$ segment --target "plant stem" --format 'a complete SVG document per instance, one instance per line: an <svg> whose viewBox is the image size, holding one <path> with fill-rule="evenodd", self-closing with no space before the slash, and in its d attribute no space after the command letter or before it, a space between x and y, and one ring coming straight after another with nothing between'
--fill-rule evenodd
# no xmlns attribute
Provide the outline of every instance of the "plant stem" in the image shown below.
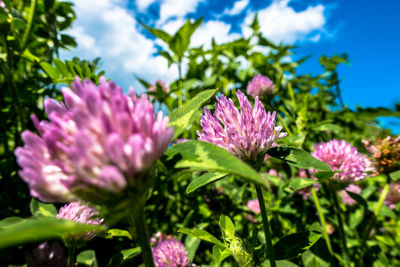
<svg viewBox="0 0 400 267"><path fill-rule="evenodd" d="M326 241L327 246L331 255L333 256L333 252L331 244L329 235L327 231L326 223L325 218L320 205L319 199L313 186L312 185L311 190L312 194L317 211L322 227L323 231L323 235Z"/></svg>
<svg viewBox="0 0 400 267"><path fill-rule="evenodd" d="M75 263L75 247L73 246L68 246L68 266L70 267L74 267Z"/></svg>
<svg viewBox="0 0 400 267"><path fill-rule="evenodd" d="M264 231L266 242L266 251L268 258L269 258L271 267L276 267L275 257L272 244L271 237L270 228L264 200L261 187L259 185L255 185L257 193L257 196L261 212Z"/></svg>
<svg viewBox="0 0 400 267"><path fill-rule="evenodd" d="M143 209L141 209L135 214L133 219L136 227L136 235L139 241L140 246L142 251L142 256L146 267L155 267L154 262L149 242L149 238L145 223L145 221Z"/></svg>
<svg viewBox="0 0 400 267"><path fill-rule="evenodd" d="M365 249L363 248L367 248L366 243L372 229L375 224L381 210L381 209L389 191L390 185L388 182L384 187L381 193L380 197L378 201L378 204L374 212L374 216L372 220L370 222L363 236L360 247L361 249L360 255L357 262L356 266L360 266L360 264L363 258L365 253Z"/></svg>
<svg viewBox="0 0 400 267"><path fill-rule="evenodd" d="M335 211L339 226L339 233L341 242L342 250L344 261L344 265L347 266L348 266L348 253L347 249L346 240L344 229L343 222L340 210L340 207L338 202L337 193L335 190L331 195L334 203Z"/></svg>

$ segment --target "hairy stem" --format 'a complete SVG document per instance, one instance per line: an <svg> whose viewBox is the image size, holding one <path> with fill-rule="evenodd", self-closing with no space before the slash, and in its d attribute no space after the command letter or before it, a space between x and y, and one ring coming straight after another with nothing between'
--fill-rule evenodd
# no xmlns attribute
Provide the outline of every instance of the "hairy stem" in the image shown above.
<svg viewBox="0 0 400 267"><path fill-rule="evenodd" d="M271 237L270 228L264 200L261 187L259 185L255 185L257 193L257 196L261 212L264 231L266 242L266 251L268 258L269 258L271 267L276 267L275 257L272 244Z"/></svg>
<svg viewBox="0 0 400 267"><path fill-rule="evenodd" d="M323 231L323 235L325 239L327 246L331 255L333 256L333 252L331 244L329 235L327 231L326 222L325 218L320 205L319 199L313 186L312 185L311 190L312 194L317 211L322 227Z"/></svg>
<svg viewBox="0 0 400 267"><path fill-rule="evenodd" d="M136 235L138 239L142 252L142 256L146 267L155 267L154 262L149 242L149 238L145 223L144 212L143 214L143 209L140 209L134 216L133 220L136 227Z"/></svg>

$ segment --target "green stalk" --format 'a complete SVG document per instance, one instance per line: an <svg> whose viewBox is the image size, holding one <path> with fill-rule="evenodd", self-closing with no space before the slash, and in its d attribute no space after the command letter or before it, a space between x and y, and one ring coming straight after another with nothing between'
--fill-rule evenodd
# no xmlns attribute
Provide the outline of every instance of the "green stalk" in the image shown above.
<svg viewBox="0 0 400 267"><path fill-rule="evenodd" d="M145 223L144 212L143 214L143 209L140 209L134 216L133 220L136 227L136 235L138 239L141 248L143 260L146 267L155 267L153 258L152 253L149 242L149 238Z"/></svg>
<svg viewBox="0 0 400 267"><path fill-rule="evenodd" d="M389 191L390 185L388 182L384 187L379 198L378 203L374 212L374 216L364 233L362 241L360 246L361 250L360 255L358 259L358 264L357 262L356 266L360 266L360 264L363 258L365 253L365 249L367 248L366 243L367 240L370 235L370 233L375 224L381 210L381 209Z"/></svg>
<svg viewBox="0 0 400 267"><path fill-rule="evenodd" d="M68 266L70 267L74 267L75 263L75 247L73 246L68 246Z"/></svg>
<svg viewBox="0 0 400 267"><path fill-rule="evenodd" d="M24 51L26 44L32 28L33 21L35 14L37 2L37 0L31 0L31 4L30 7L27 21L27 25L25 29L25 31L22 38L21 47L21 53Z"/></svg>
<svg viewBox="0 0 400 267"><path fill-rule="evenodd" d="M339 232L341 243L344 262L344 265L348 267L349 259L348 255L349 256L347 248L346 239L344 229L343 222L340 210L340 207L338 202L337 193L335 190L333 193L332 191L332 198L334 203L335 211L337 218L339 226Z"/></svg>
<svg viewBox="0 0 400 267"><path fill-rule="evenodd" d="M317 211L322 227L323 231L323 235L326 241L327 246L331 255L333 256L333 252L331 244L329 235L327 231L326 221L320 205L319 199L313 186L312 185L311 190L312 194Z"/></svg>
<svg viewBox="0 0 400 267"><path fill-rule="evenodd" d="M272 244L271 237L270 228L264 200L262 192L260 185L255 185L257 193L257 196L261 212L264 231L266 242L266 253L269 258L270 263L271 267L276 267L275 257Z"/></svg>

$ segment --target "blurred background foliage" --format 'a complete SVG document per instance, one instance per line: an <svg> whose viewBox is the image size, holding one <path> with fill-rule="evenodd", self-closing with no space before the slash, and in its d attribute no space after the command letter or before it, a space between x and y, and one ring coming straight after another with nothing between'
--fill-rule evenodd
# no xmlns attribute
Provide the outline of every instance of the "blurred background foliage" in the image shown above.
<svg viewBox="0 0 400 267"><path fill-rule="evenodd" d="M156 84L156 90L147 92L158 109L169 113L204 90L218 88L220 93L233 98L237 89L245 93L248 82L257 74L268 76L275 85L275 95L261 99L267 110L276 111L278 124L283 126L288 135L282 142L310 151L313 143L337 139L345 139L363 152L362 140L383 137L391 134L391 130L378 127L376 117L389 116L400 117L400 111L383 108L360 108L353 110L346 106L341 97L341 79L336 66L350 62L346 54L320 56L319 61L324 71L318 75L300 74L297 68L310 57L292 61L297 46L273 43L261 34L257 16L251 24L253 32L249 38L242 37L229 43L217 44L213 40L210 46L190 47L190 37L203 20L188 21L172 36L160 29L151 28L142 23L147 30L165 43L165 49L159 51L160 56L164 57L171 68L178 68L179 76L169 86L169 92L163 91L162 86ZM75 18L72 3L54 0L4 0L6 8L0 8L0 66L1 104L0 123L1 131L0 154L0 219L12 216L25 217L31 216L30 204L31 200L26 184L18 177L18 169L13 152L16 147L22 145L20 135L24 129L34 129L29 116L34 113L40 119L44 119L43 101L47 96L61 100L59 90L60 86L68 86L76 76L97 82L104 73L100 68L100 59L88 60L76 58L64 61L58 59L59 49L71 49L77 45L72 37L63 32L72 25ZM261 253L263 242L261 233L262 227L249 221L248 217L251 213L244 203L255 197L255 190L247 183L228 177L190 194L186 194L186 188L192 179L202 174L174 170L163 157L157 164L157 179L147 202L146 213L150 233L160 232L176 235L183 240L194 262L199 265L212 262L211 245L177 232L179 228L186 227L204 228L211 233L220 233L218 222L219 215L226 213L234 222L238 236L245 240L255 240L254 243L245 243L245 247L256 254ZM266 194L266 201L271 212L274 242L283 236L308 229L318 218L312 201L304 201L301 196L288 188L289 179L297 175L296 169L270 160L263 168L264 173L274 167L281 177L266 175L270 184L270 194ZM366 266L400 265L400 226L398 222L399 207L392 211L388 208L383 209L379 222L374 229L375 233L365 257ZM345 213L345 225L351 256L359 253L360 237L377 202L379 191L387 181L379 176L359 182L363 189L362 195L369 205L366 209L363 205L350 206L340 205ZM124 264L134 266L140 262L140 258L133 257L138 254L134 240L117 234L108 234L91 241L82 250L94 250L99 266ZM323 245L292 259L291 264L310 266L329 266L329 259L323 256ZM0 251L3 264L25 264L24 256L34 245L30 244ZM338 227L328 200L330 191L323 187L319 192L322 208L333 230ZM199 119L202 111L198 110L190 127L177 138L184 139L197 139L196 130L200 130ZM334 250L338 250L339 238L336 230L331 234ZM231 257L226 259L223 266L237 266ZM148 88L154 83L137 77L144 87ZM216 101L213 97L208 103L207 108L211 108ZM337 262L341 261L341 256L337 254ZM123 229L124 225L115 226ZM212 266L220 265L214 262Z"/></svg>

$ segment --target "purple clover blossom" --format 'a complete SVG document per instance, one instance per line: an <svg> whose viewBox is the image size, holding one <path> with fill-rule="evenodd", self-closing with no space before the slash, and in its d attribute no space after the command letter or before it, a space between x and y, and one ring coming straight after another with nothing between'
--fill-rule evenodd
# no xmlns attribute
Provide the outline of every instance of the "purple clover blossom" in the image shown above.
<svg viewBox="0 0 400 267"><path fill-rule="evenodd" d="M272 82L268 77L261 75L257 75L248 83L247 88L247 94L253 97L257 97L256 96L260 97L265 96L272 95L274 90L274 86Z"/></svg>
<svg viewBox="0 0 400 267"><path fill-rule="evenodd" d="M390 209L394 209L396 204L399 202L400 202L400 183L391 183L389 189L388 194L384 202Z"/></svg>
<svg viewBox="0 0 400 267"><path fill-rule="evenodd" d="M362 154L358 152L356 148L351 146L350 144L343 140L339 141L334 139L328 142L314 145L314 152L311 154L318 159L326 163L331 167L333 171L340 170L344 171L340 173L336 173L333 177L334 179L342 181L351 183L365 178L368 165L368 161L367 157Z"/></svg>
<svg viewBox="0 0 400 267"><path fill-rule="evenodd" d="M80 223L94 225L98 225L103 224L104 220L105 219L99 218L99 212L93 208L86 205L79 201L77 202L72 202L69 204L62 207L57 214L57 218L73 221ZM92 231L84 234L75 235L73 239L80 239L88 241L88 240L92 239L96 236L96 232Z"/></svg>
<svg viewBox="0 0 400 267"><path fill-rule="evenodd" d="M361 195L362 188L358 186L353 184L349 184L351 185L347 186L345 190L341 190L339 193L341 197L342 201L344 204L352 206L352 205L356 204L356 201L350 197L346 190L350 192L352 192L359 195L360 193Z"/></svg>
<svg viewBox="0 0 400 267"><path fill-rule="evenodd" d="M141 182L139 178L141 173L146 171L167 148L173 136L173 128L167 126L169 120L160 111L155 117L153 105L149 101L145 94L138 98L132 88L128 96L124 95L121 88L101 77L99 87L87 80L81 81L77 77L72 84L72 89L63 87L61 90L64 96L64 102L60 103L52 99L45 99L45 109L50 121L39 121L34 115L32 119L40 136L25 130L21 136L26 146L17 148L14 152L21 167L20 176L29 185L32 196L47 202L67 202L80 199L88 200L84 192L102 192L119 193L128 186L134 186Z"/></svg>
<svg viewBox="0 0 400 267"><path fill-rule="evenodd" d="M148 88L149 93L150 92L156 92L157 90L157 84L161 86L162 90L165 94L168 94L170 92L170 88L165 82L161 80L158 80Z"/></svg>
<svg viewBox="0 0 400 267"><path fill-rule="evenodd" d="M156 267L188 267L190 263L189 264L188 254L184 246L180 241L172 237L164 238L160 240L152 250L154 261Z"/></svg>
<svg viewBox="0 0 400 267"><path fill-rule="evenodd" d="M227 150L234 155L245 160L255 160L261 157L264 159L267 150L273 146L275 141L282 138L288 134L281 132L282 126L275 127L275 119L276 113L266 113L265 109L257 96L255 99L254 108L252 108L248 99L241 91L237 91L237 95L240 105L240 112L235 106L232 100L227 98L223 95L216 100L214 116L208 109L204 108L204 114L201 114L201 119L202 133L197 130L198 140L213 143Z"/></svg>

